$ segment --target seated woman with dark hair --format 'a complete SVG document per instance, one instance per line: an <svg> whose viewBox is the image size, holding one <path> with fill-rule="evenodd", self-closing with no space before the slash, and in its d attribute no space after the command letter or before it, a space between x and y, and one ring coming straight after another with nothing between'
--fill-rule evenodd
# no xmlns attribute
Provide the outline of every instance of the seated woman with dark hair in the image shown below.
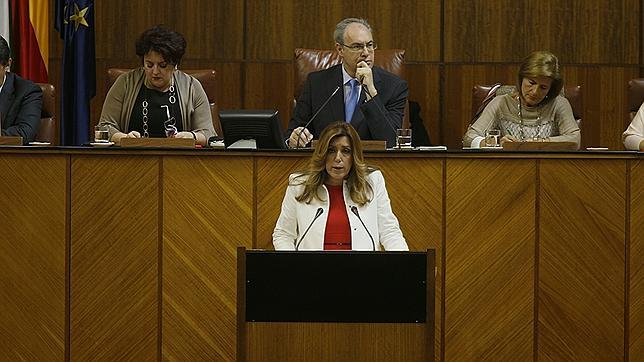
<svg viewBox="0 0 644 362"><path fill-rule="evenodd" d="M536 51L525 58L520 67L516 92L495 97L485 108L479 117L468 129L463 139L463 147L480 147L488 130L495 129L500 131L501 143L520 141L565 142L575 142L579 148L580 142L580 130L574 118L571 106L566 98L560 95L563 85L563 81L558 60L552 53L545 51Z"/></svg>
<svg viewBox="0 0 644 362"><path fill-rule="evenodd" d="M644 102L640 107L638 111L633 119L623 134L623 142L626 149L629 150L644 151Z"/></svg>
<svg viewBox="0 0 644 362"><path fill-rule="evenodd" d="M110 140L118 144L122 138L161 137L194 138L197 144L205 145L214 132L210 107L206 94L200 82L193 77L179 70L178 65L185 52L186 41L180 33L159 26L144 31L136 42L136 54L142 59L142 66L118 77L109 91L104 102L99 124L109 126Z"/></svg>
<svg viewBox="0 0 644 362"><path fill-rule="evenodd" d="M400 228L397 219L393 213L382 173L376 168L367 165L364 160L359 136L352 126L344 122L339 122L330 125L323 131L313 153L307 170L291 175L282 205L281 212L273 233L273 243L276 250L380 250L381 245L387 250L409 250Z"/></svg>

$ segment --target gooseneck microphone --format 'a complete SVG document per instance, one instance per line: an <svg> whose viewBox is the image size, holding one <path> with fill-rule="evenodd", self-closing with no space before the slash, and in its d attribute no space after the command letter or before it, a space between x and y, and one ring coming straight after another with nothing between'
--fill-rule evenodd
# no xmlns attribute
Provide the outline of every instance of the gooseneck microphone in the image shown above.
<svg viewBox="0 0 644 362"><path fill-rule="evenodd" d="M302 130L299 133L294 147L297 148L299 147L299 144L302 134L304 131L318 115L330 101L338 92L340 90L341 86L337 86L335 90L332 93L318 109L314 114L304 126Z"/></svg>
<svg viewBox="0 0 644 362"><path fill-rule="evenodd" d="M315 215L311 222L308 226L307 228L300 239L296 244L295 246L295 250L298 251L299 247L300 244L312 226L313 224L319 216L321 216L323 212L324 211L322 207L319 207L317 210Z"/></svg>
<svg viewBox="0 0 644 362"><path fill-rule="evenodd" d="M390 120L385 111L386 110L383 110L381 105L377 102L375 102L377 108L384 118L387 125L393 130L394 138L394 142L396 138L396 136L397 130L396 129ZM370 98L373 99L373 97L369 91L366 85L362 84L361 85L363 89Z"/></svg>
<svg viewBox="0 0 644 362"><path fill-rule="evenodd" d="M351 211L357 216L362 225L369 236L371 240L373 251L376 251L375 247L375 243L373 238L371 234L365 224L359 215L358 208L354 205L350 207Z"/></svg>

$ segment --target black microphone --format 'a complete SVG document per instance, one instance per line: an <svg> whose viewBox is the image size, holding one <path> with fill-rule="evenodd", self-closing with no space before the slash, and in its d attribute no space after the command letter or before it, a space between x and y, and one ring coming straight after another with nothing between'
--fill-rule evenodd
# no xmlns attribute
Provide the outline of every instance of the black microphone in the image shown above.
<svg viewBox="0 0 644 362"><path fill-rule="evenodd" d="M375 243L373 238L368 229L361 218L359 214L358 209L356 206L351 206L350 208L352 212L356 215L366 231L369 236L371 240L373 251L376 251L375 247Z"/></svg>
<svg viewBox="0 0 644 362"><path fill-rule="evenodd" d="M393 130L394 136L394 140L395 142L397 132L396 128L392 125L392 123L386 113L378 102L375 102L377 108L384 118L388 126ZM370 93L366 85L362 84L361 85L362 87L368 96L372 99L373 99L373 97Z"/></svg>
<svg viewBox="0 0 644 362"><path fill-rule="evenodd" d="M299 247L300 244L317 218L322 215L323 211L323 207L319 207L316 212L316 214L311 222L305 231L300 239L296 244L295 246L295 250L298 251Z"/></svg>
<svg viewBox="0 0 644 362"><path fill-rule="evenodd" d="M296 140L296 145L293 147L298 147L303 132L311 123L318 115L321 111L330 101L333 97L338 92L341 87L342 86L337 86L337 87L332 93L318 109L310 119L304 126L302 130L300 131Z"/></svg>

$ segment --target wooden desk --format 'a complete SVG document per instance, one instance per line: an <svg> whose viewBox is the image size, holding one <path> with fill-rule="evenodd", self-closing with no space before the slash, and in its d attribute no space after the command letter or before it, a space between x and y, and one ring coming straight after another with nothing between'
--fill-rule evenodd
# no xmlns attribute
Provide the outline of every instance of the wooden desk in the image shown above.
<svg viewBox="0 0 644 362"><path fill-rule="evenodd" d="M275 153L198 150L180 151L59 148L0 148L0 219L4 228L0 238L0 356L7 358L62 359L195 359L235 359L236 247L269 248L289 173L304 166L309 153L300 151ZM424 153L368 153L367 160L383 169L394 211L412 250L437 249L436 359L533 359L621 359L644 355L644 162L637 153L490 153L476 151Z"/></svg>

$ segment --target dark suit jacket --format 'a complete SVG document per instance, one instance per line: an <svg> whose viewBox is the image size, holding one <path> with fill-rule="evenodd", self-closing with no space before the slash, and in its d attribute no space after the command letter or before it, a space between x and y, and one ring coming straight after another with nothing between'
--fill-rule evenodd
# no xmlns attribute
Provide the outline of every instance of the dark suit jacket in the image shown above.
<svg viewBox="0 0 644 362"><path fill-rule="evenodd" d="M42 99L42 91L40 87L31 81L22 78L13 73L7 72L5 82L0 93L0 108L1 130L3 136L21 136L25 144L33 141L37 133L41 117Z"/></svg>
<svg viewBox="0 0 644 362"><path fill-rule="evenodd" d="M359 104L352 117L351 124L356 130L361 138L365 140L386 140L389 147L395 146L395 128L401 128L404 110L408 94L408 87L406 81L378 67L373 67L372 71L377 95L369 101L365 102L366 93L363 88L360 97ZM295 107L294 115L290 121L287 133L287 138L295 128L305 125L339 85L340 89L308 127L316 140L325 127L331 123L344 120L344 92L341 63L328 69L310 73Z"/></svg>

